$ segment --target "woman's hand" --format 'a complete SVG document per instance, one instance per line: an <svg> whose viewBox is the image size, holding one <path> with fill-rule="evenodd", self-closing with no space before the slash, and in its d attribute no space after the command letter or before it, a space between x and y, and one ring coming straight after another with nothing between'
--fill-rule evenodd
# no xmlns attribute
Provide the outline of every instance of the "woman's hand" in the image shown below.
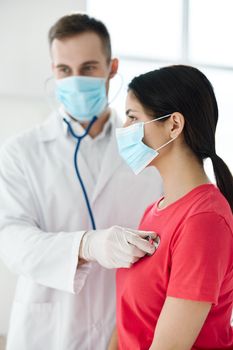
<svg viewBox="0 0 233 350"><path fill-rule="evenodd" d="M108 346L108 350L118 350L118 340L116 327L115 327L112 333L112 335Z"/></svg>

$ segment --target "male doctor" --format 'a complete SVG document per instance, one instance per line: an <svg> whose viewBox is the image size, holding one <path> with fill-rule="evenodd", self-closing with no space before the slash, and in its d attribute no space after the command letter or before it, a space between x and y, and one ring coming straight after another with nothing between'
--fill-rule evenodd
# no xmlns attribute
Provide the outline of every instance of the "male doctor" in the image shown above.
<svg viewBox="0 0 233 350"><path fill-rule="evenodd" d="M146 207L161 195L162 184L159 175L155 183L152 168L136 177L131 172L118 155L114 129L122 124L115 112L110 109L107 102L107 94L110 80L117 74L118 63L117 59L112 59L109 34L104 24L83 14L74 14L60 18L49 31L49 39L53 72L56 84L56 95L62 106L42 125L26 132L5 144L0 152L0 256L9 268L19 276L12 312L6 350L106 350L110 335L114 326L115 296L115 278L114 267L129 267L146 254L152 254L154 249L145 238L148 233L125 229L124 227L136 228ZM85 130L89 132L81 141L75 136L85 134Z"/></svg>

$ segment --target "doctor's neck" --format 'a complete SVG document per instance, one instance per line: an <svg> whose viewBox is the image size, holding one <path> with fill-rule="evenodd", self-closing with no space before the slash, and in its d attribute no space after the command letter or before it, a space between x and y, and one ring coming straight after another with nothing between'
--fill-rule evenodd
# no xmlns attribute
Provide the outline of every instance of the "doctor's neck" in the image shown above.
<svg viewBox="0 0 233 350"><path fill-rule="evenodd" d="M98 136L102 131L106 122L107 122L110 116L110 109L109 107L105 109L105 110L98 118L94 123L90 129L88 134L89 134L90 137L94 138ZM81 126L85 129L87 129L89 122L80 122Z"/></svg>

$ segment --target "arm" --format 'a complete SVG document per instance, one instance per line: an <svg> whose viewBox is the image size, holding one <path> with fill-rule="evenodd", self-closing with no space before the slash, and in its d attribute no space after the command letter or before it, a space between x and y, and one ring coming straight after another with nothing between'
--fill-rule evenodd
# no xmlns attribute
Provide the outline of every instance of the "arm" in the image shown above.
<svg viewBox="0 0 233 350"><path fill-rule="evenodd" d="M0 156L0 256L8 267L17 274L23 275L37 283L48 287L73 293L77 293L82 289L91 268L90 264L86 264L85 261L97 261L101 265L108 268L123 267L128 267L147 253L153 253L155 249L144 239L148 233L114 227L107 230L89 231L84 235L85 231L67 232L47 232L41 229L39 215L40 210L37 206L30 180L28 179L24 164L22 160L23 156L19 151L20 145L11 145L1 149ZM80 254L81 240L83 248L83 254Z"/></svg>
<svg viewBox="0 0 233 350"><path fill-rule="evenodd" d="M211 303L205 302L200 302L170 297L167 297L160 315L156 328L153 341L149 350L190 350L196 339L203 325L211 307Z"/></svg>
<svg viewBox="0 0 233 350"><path fill-rule="evenodd" d="M111 338L108 346L108 350L118 350L118 342L117 331L116 327L115 327L111 336Z"/></svg>
<svg viewBox="0 0 233 350"><path fill-rule="evenodd" d="M73 293L77 293L83 284L88 271L88 266L83 266L77 270L79 246L83 235L85 231L71 232L47 232L41 229L38 211L33 194L22 161L22 156L20 152L20 145L11 143L1 148L0 157L0 255L5 264L15 273L22 275L36 282L45 286Z"/></svg>

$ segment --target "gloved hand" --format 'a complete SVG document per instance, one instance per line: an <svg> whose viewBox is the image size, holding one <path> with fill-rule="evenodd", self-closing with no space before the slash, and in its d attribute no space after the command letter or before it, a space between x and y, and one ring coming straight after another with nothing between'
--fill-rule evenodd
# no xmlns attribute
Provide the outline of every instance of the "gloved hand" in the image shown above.
<svg viewBox="0 0 233 350"><path fill-rule="evenodd" d="M129 267L146 254L153 254L155 250L155 245L147 240L148 236L153 239L156 239L156 234L152 232L135 230L116 226L110 227L112 228L101 230L91 230L86 232L83 237L81 242L79 255L81 259L88 261L96 261L105 268L112 268Z"/></svg>

